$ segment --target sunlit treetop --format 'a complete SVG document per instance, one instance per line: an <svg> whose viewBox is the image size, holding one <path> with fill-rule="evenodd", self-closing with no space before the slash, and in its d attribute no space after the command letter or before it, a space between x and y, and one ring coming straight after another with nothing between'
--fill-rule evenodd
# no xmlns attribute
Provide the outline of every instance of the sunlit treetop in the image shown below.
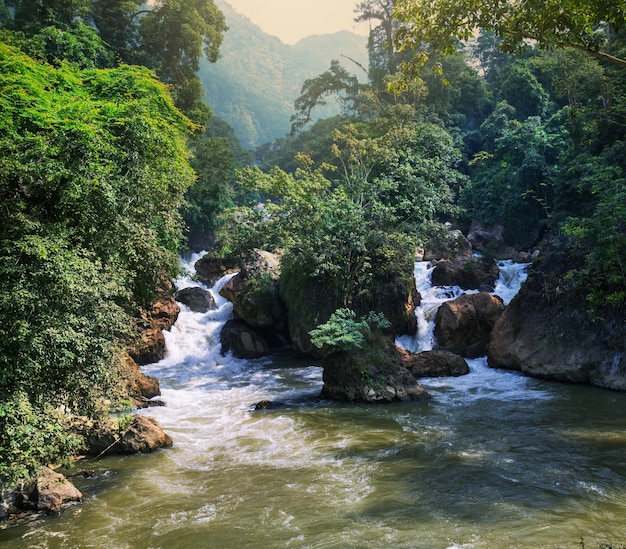
<svg viewBox="0 0 626 549"><path fill-rule="evenodd" d="M615 47L615 34L626 27L626 2L622 0L396 0L395 15L403 24L397 36L400 47L419 50L425 42L438 50L449 53L455 50L457 42L472 38L478 29L492 31L502 39L501 48L508 52L516 51L526 42L533 42L543 48L566 47L581 50L619 66L626 67L626 52Z"/></svg>

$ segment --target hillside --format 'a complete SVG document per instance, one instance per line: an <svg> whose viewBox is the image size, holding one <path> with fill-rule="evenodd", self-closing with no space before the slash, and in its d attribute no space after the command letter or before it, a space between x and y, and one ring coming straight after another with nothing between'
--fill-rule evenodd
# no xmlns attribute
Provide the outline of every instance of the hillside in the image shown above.
<svg viewBox="0 0 626 549"><path fill-rule="evenodd" d="M367 38L347 31L330 34L307 37L294 45L286 45L277 38L265 33L246 17L236 12L229 4L218 0L217 4L225 15L229 30L226 34L221 50L221 59L213 65L205 61L201 64L200 75L206 92L205 99L211 106L215 114L230 124L245 147L251 148L283 136L289 132L294 101L298 96L305 80L316 76L328 69L332 59L340 59L347 69L364 78L365 74L358 66L341 56L346 56L367 67ZM338 108L330 104L318 113L318 117L337 114Z"/></svg>

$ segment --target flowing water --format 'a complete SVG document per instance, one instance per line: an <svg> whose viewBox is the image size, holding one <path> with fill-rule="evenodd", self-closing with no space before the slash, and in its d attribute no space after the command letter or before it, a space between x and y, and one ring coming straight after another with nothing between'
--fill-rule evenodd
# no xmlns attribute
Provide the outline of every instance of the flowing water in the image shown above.
<svg viewBox="0 0 626 549"><path fill-rule="evenodd" d="M470 361L471 373L465 377L422 380L433 398L430 402L350 405L320 400L321 369L315 361L285 356L251 362L219 355L219 330L230 314L231 306L219 297L219 310L203 314L184 311L167 337L168 353L164 360L144 370L160 379L165 405L141 412L157 418L176 443L173 448L145 456L109 457L79 465L97 472L93 477L74 480L85 495L83 503L67 508L60 517L51 517L0 532L0 545L14 548L359 548L397 548L622 547L626 542L626 395L588 387L546 382L488 368L484 359ZM426 264L417 264L418 286L424 297L419 313L420 337L399 339L402 345L422 351L433 346L429 330L438 303L459 293L458 288L431 289ZM496 290L507 302L523 278L523 268L503 264L505 274ZM284 403L275 409L253 412L249 406L263 399ZM193 284L190 280L180 280L180 286Z"/></svg>

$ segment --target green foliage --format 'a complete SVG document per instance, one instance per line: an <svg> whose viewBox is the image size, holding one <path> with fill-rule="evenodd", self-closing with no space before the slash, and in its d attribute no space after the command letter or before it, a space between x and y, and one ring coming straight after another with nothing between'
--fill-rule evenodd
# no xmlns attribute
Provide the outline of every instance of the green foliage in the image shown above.
<svg viewBox="0 0 626 549"><path fill-rule="evenodd" d="M462 0L451 2L444 0L397 0L394 15L403 23L397 39L402 47L415 49L426 43L441 51L448 53L454 51L459 41L471 39L476 29L494 32L501 40L500 47L507 52L519 51L527 40L536 41L541 48L566 47L577 49L619 66L626 67L626 58L613 55L612 42L614 29L622 28L626 19L626 8L622 2L599 2L595 0L530 0L523 2L510 2L506 0Z"/></svg>
<svg viewBox="0 0 626 549"><path fill-rule="evenodd" d="M382 330L390 327L390 323L383 314L372 311L366 316L358 319L355 311L347 308L340 308L335 311L327 322L320 325L310 332L311 340L314 345L328 355L339 352L348 352L361 349L374 330Z"/></svg>
<svg viewBox="0 0 626 549"><path fill-rule="evenodd" d="M151 305L166 278L177 273L182 224L179 212L184 193L193 180L186 147L186 135L193 125L176 109L165 87L145 68L127 66L109 70L78 70L75 65L63 64L57 68L27 57L0 43L0 204L3 213L0 226L0 407L24 428L14 434L43 431L42 454L15 448L16 466L30 472L36 460L71 449L61 438L52 440L45 418L49 414L47 407L95 416L117 382L112 366L117 348L135 334L134 316L139 307Z"/></svg>
<svg viewBox="0 0 626 549"><path fill-rule="evenodd" d="M37 411L31 405L26 395L19 392L0 402L0 485L11 486L20 481L28 480L43 464L66 462L67 456L74 454L80 449L82 441L79 437L69 434L62 415L49 406Z"/></svg>

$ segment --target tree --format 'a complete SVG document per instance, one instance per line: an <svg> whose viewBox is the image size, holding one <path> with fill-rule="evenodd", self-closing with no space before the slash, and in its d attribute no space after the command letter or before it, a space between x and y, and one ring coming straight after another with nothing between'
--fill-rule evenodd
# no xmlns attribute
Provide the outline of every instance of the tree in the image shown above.
<svg viewBox="0 0 626 549"><path fill-rule="evenodd" d="M99 401L117 382L111 366L116 347L134 335L132 318L138 307L150 307L165 278L177 273L182 224L178 211L193 176L187 161L186 137L193 125L174 107L165 87L146 68L127 66L109 70L80 71L67 63L58 69L20 54L5 45L0 45L0 202L0 384L1 404L21 390L38 410L46 402L75 413L94 413Z"/></svg>
<svg viewBox="0 0 626 549"><path fill-rule="evenodd" d="M508 0L460 0L452 2L447 0L397 0L395 15L403 25L396 36L401 47L416 50L426 43L448 54L456 49L457 42L472 38L477 29L492 31L502 40L500 47L507 52L517 51L525 41L534 41L542 48L563 47L576 49L621 67L626 67L626 58L617 52L612 51L615 32L623 28L626 22L626 6L622 1L606 0L529 0L522 2L512 2Z"/></svg>

